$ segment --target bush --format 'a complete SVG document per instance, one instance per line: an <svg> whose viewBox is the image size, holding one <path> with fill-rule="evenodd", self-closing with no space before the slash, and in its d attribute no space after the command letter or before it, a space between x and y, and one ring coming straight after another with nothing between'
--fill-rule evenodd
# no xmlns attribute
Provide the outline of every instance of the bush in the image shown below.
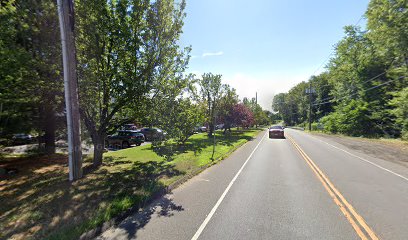
<svg viewBox="0 0 408 240"><path fill-rule="evenodd" d="M313 132L314 131L320 131L324 129L324 127L322 123L318 122L313 122L311 126Z"/></svg>
<svg viewBox="0 0 408 240"><path fill-rule="evenodd" d="M396 117L396 121L399 126L401 130L401 138L405 140L408 140L408 88L404 88L404 89L397 93L391 102L391 106L392 106L396 108L392 110L392 112Z"/></svg>
<svg viewBox="0 0 408 240"><path fill-rule="evenodd" d="M372 134L372 130L374 129L370 120L370 114L368 108L368 103L361 100L351 100L348 104L340 105L336 107L335 111L328 115L322 118L322 122L324 125L324 130L331 133L339 133L353 136L370 135Z"/></svg>

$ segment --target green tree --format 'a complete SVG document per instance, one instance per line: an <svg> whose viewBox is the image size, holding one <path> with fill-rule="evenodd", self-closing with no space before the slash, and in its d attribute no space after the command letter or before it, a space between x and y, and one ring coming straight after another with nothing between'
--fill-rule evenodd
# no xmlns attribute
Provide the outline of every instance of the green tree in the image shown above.
<svg viewBox="0 0 408 240"><path fill-rule="evenodd" d="M209 136L213 136L212 135L215 129L215 119L220 102L223 92L223 86L221 82L221 75L215 75L211 73L204 73L199 81L201 99L206 105L207 110L206 111L206 120L209 125Z"/></svg>
<svg viewBox="0 0 408 240"><path fill-rule="evenodd" d="M224 132L225 134L227 130L231 131L231 127L234 122L233 109L234 106L239 103L239 98L237 94L235 89L230 87L229 85L224 85L224 93L220 100L219 108L218 113L218 122L224 124Z"/></svg>
<svg viewBox="0 0 408 240"><path fill-rule="evenodd" d="M272 106L272 110L276 112L280 119L281 119L288 125L294 125L293 118L292 106L292 102L290 102L289 97L287 93L280 93L276 95L275 95L273 99Z"/></svg>
<svg viewBox="0 0 408 240"><path fill-rule="evenodd" d="M189 98L181 98L176 100L172 106L171 111L167 112L169 119L163 126L168 133L169 137L176 139L180 144L184 145L193 132L195 127L203 121L204 117L204 112L202 108L198 104L194 104Z"/></svg>
<svg viewBox="0 0 408 240"><path fill-rule="evenodd" d="M312 110L314 114L313 118L315 122L318 120L332 111L333 111L333 105L330 101L334 98L330 95L333 89L333 84L329 80L330 76L328 72L324 72L316 76L312 76L309 80L310 83L315 92L312 96Z"/></svg>
<svg viewBox="0 0 408 240"><path fill-rule="evenodd" d="M375 46L379 57L385 58L389 63L394 62L397 67L406 67L408 63L408 27L407 29L408 21L407 13L408 14L407 4L406 0L371 0L368 6L366 13L367 20L368 36Z"/></svg>
<svg viewBox="0 0 408 240"><path fill-rule="evenodd" d="M402 137L404 140L408 140L408 88L405 88L399 92L395 94L395 96L390 103L395 108L390 112L396 116L396 122L399 126L402 132Z"/></svg>
<svg viewBox="0 0 408 240"><path fill-rule="evenodd" d="M1 130L6 133L12 133L18 131L36 131L45 143L45 149L47 153L55 153L55 134L58 124L63 125L56 114L62 115L63 109L63 92L61 70L61 55L58 22L56 5L54 1L14 0L2 2L0 10L0 81L1 94L0 99L1 110L0 117Z"/></svg>
<svg viewBox="0 0 408 240"><path fill-rule="evenodd" d="M346 104L341 104L335 108L336 111L331 114L327 116L322 118L322 122L324 125L325 130L334 133L338 133L350 135L355 136L361 136L366 134L368 129L372 128L373 124L369 116L369 105L365 102L361 100L352 100Z"/></svg>
<svg viewBox="0 0 408 240"><path fill-rule="evenodd" d="M180 72L179 65L185 65L188 60L184 51L179 48L177 42L182 32L185 5L185 1L162 0L152 1L146 0L134 1L120 0L114 1L92 0L80 0L76 2L77 12L77 42L79 71L80 103L81 116L91 136L94 147L94 166L101 165L105 137L108 130L128 121L134 114L151 95L158 81L167 80ZM134 108L133 114L128 111L130 107Z"/></svg>

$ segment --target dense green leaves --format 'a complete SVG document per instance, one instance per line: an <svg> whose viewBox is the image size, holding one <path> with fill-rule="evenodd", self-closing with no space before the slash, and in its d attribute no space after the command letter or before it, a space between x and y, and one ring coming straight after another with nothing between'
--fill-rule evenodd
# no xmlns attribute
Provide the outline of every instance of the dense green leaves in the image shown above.
<svg viewBox="0 0 408 240"><path fill-rule="evenodd" d="M221 81L221 75L215 75L211 73L204 73L199 81L201 101L206 105L206 121L209 125L209 135L211 136L215 128L216 119L216 115L219 108L220 100L223 94L223 85Z"/></svg>
<svg viewBox="0 0 408 240"><path fill-rule="evenodd" d="M349 135L358 136L366 134L372 127L372 123L369 118L368 104L366 102L359 100L354 100L354 99L346 104L337 106L334 112L322 118L321 122L324 124L325 129L331 132L336 132Z"/></svg>
<svg viewBox="0 0 408 240"><path fill-rule="evenodd" d="M371 0L366 15L368 21L367 30L362 31L359 27L345 26L345 36L336 44L334 53L327 66L326 71L317 76L312 76L307 83L301 83L292 88L289 92L276 95L273 102L273 108L288 125L303 125L309 117L306 113L309 108L308 103L310 99L312 103L312 121L323 123L324 129L330 132L352 135L380 136L395 137L400 135L404 125L401 121L401 109L395 102L401 103L404 95L402 89L407 87L408 17L406 1L402 0L391 1L387 0ZM309 84L314 91L311 96L305 92Z"/></svg>
<svg viewBox="0 0 408 240"><path fill-rule="evenodd" d="M43 137L46 144L46 150L50 153L54 152L55 133L59 124L63 126L59 116L63 115L63 85L61 73L61 55L57 14L55 2L51 1L17 0L10 0L1 2L0 15L0 114L0 131L6 134L21 132L33 132Z"/></svg>
<svg viewBox="0 0 408 240"><path fill-rule="evenodd" d="M109 129L116 128L122 124L137 118L137 114L148 114L151 106L152 112L159 110L155 106L155 101L165 98L172 100L178 96L184 83L183 72L188 62L188 55L189 49L180 49L177 42L182 31L185 4L184 0L178 3L172 0L160 0L156 1L140 0L136 1L120 0L115 1L93 0L78 0L76 4L77 10L77 39L79 74L79 86L81 115L95 145L94 164L99 165L102 159L102 151L106 134Z"/></svg>
<svg viewBox="0 0 408 240"><path fill-rule="evenodd" d="M184 144L192 134L195 128L204 122L204 112L200 105L192 103L192 102L189 98L181 99L176 100L173 105L172 103L171 111L166 112L166 115L168 115L168 120L162 126L167 131L169 138L172 138L179 142L179 143Z"/></svg>
<svg viewBox="0 0 408 240"><path fill-rule="evenodd" d="M399 92L394 95L396 95L391 102L391 105L395 107L392 110L392 115L393 113L396 117L396 122L402 131L402 138L406 140L408 140L408 88L405 88Z"/></svg>

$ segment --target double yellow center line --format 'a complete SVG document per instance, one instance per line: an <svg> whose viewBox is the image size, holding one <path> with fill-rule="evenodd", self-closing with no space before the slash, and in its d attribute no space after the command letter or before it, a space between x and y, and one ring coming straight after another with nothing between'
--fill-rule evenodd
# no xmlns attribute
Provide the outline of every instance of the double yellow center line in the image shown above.
<svg viewBox="0 0 408 240"><path fill-rule="evenodd" d="M368 240L370 239L375 240L379 239L371 228L367 224L363 218L359 215L353 207L335 187L325 174L323 173L311 159L290 136L286 135L286 136L291 142L309 166L313 171L317 177L334 201L346 218L350 223L358 235L362 240Z"/></svg>

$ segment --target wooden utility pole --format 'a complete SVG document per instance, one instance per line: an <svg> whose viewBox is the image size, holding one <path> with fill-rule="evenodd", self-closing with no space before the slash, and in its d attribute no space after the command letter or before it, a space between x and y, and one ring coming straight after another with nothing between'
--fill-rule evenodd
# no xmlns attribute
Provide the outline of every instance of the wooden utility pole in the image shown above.
<svg viewBox="0 0 408 240"><path fill-rule="evenodd" d="M309 89L310 93L309 91L309 131L311 131L312 118L311 114L312 116L312 98L311 85L310 83Z"/></svg>
<svg viewBox="0 0 408 240"><path fill-rule="evenodd" d="M258 106L257 102L258 96L257 98L257 93L256 91L255 104L255 110L254 108L255 112L256 112L258 108L256 107ZM258 126L258 122L256 122L255 126L256 124L256 129Z"/></svg>
<svg viewBox="0 0 408 240"><path fill-rule="evenodd" d="M76 180L82 177L82 154L80 132L80 118L79 113L78 90L76 63L76 53L74 31L74 5L73 0L57 0L60 27L63 61L64 83L67 120L68 140L69 168L69 180L72 181Z"/></svg>
<svg viewBox="0 0 408 240"><path fill-rule="evenodd" d="M310 132L312 129L311 124L312 126L312 94L315 93L315 89L313 88L312 87L311 82L309 83L309 87L310 88L306 89L306 93L310 94L309 95L309 107L308 128Z"/></svg>

